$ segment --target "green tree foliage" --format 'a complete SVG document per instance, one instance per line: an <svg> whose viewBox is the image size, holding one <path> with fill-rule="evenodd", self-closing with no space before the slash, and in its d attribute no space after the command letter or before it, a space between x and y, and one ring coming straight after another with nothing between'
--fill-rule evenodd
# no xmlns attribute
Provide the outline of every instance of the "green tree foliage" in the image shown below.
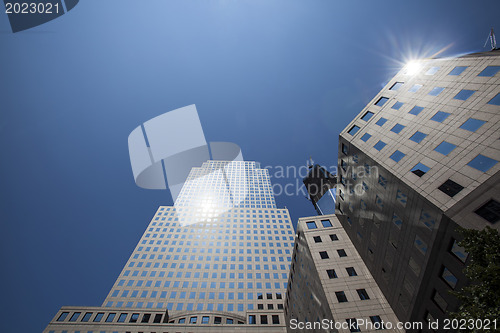
<svg viewBox="0 0 500 333"><path fill-rule="evenodd" d="M500 234L497 230L487 227L483 230L461 229L460 232L464 237L458 244L464 248L469 254L470 261L464 270L465 275L470 279L471 283L460 290L452 292L462 303L457 312L450 313L451 318L471 320L482 319L496 320L496 329L491 329L487 332L500 332ZM478 329L468 329L461 332L484 332L484 330Z"/></svg>

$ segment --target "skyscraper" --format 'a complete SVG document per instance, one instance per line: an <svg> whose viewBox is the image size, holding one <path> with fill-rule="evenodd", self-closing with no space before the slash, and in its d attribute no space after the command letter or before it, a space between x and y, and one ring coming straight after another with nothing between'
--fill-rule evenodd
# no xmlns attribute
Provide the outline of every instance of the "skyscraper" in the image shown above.
<svg viewBox="0 0 500 333"><path fill-rule="evenodd" d="M400 320L407 321L432 321L445 318L448 311L456 310L458 303L448 291L459 289L468 282L462 271L468 259L466 252L456 244L461 239L456 227L479 229L490 226L498 230L500 217L500 148L499 144L500 114L500 50L454 58L427 59L409 64L402 69L340 134L338 163L339 167L339 178L336 210L344 228Z"/></svg>
<svg viewBox="0 0 500 333"><path fill-rule="evenodd" d="M262 325L267 325L266 332L283 332L285 328L283 313L283 302L293 247L294 234L288 211L276 207L267 170L261 169L259 163L238 161L214 161L210 160L192 169L177 198L173 207L161 206L157 211L101 307L62 307L44 332L58 333L66 331L119 332L146 332L189 331L206 332L213 326L212 331L235 331L235 324L242 331L252 331Z"/></svg>

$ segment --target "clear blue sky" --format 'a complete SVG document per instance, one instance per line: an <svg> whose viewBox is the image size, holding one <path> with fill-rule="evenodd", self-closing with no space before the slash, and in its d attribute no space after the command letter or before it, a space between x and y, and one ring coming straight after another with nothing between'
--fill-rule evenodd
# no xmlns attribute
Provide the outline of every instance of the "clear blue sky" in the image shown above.
<svg viewBox="0 0 500 333"><path fill-rule="evenodd" d="M428 55L447 47L444 56L481 51L491 26L499 30L500 1L448 0L444 1L224 0L165 0L159 1L83 0L69 13L53 21L28 31L12 34L5 14L0 13L0 254L2 267L0 277L0 332L41 332L61 305L100 305L158 206L173 204L167 192L143 190L135 186L128 157L127 138L133 128L166 111L196 103L208 141L230 141L241 145L245 159L260 161L263 166L302 166L311 154L316 162L328 166L336 164L338 134L400 68L409 55ZM311 204L300 195L277 197L278 207L287 206L295 223L298 217L315 214Z"/></svg>

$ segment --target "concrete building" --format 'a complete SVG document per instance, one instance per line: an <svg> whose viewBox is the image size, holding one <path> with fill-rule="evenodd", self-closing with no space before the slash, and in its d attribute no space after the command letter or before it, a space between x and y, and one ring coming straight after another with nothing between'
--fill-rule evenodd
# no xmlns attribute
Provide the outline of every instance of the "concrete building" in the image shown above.
<svg viewBox="0 0 500 333"><path fill-rule="evenodd" d="M422 322L445 318L447 312L456 310L458 303L447 291L461 288L467 281L462 272L468 256L456 243L461 239L456 227L480 229L489 226L498 230L500 226L500 162L500 51L494 51L467 55L456 58L428 59L409 64L400 71L340 134L339 145L339 176L336 211L344 228L398 317L402 321Z"/></svg>
<svg viewBox="0 0 500 333"><path fill-rule="evenodd" d="M44 333L79 332L134 333L145 332L285 332L283 305L293 247L294 233L288 211L276 207L267 170L261 169L259 163L234 161L207 161L201 167L192 169L173 207L162 206L158 209L101 307L64 307L60 309L46 329Z"/></svg>
<svg viewBox="0 0 500 333"><path fill-rule="evenodd" d="M404 332L404 329L398 329L398 320L335 214L301 218L298 222L296 238L285 304L285 314L289 332L373 332L380 330L391 332Z"/></svg>

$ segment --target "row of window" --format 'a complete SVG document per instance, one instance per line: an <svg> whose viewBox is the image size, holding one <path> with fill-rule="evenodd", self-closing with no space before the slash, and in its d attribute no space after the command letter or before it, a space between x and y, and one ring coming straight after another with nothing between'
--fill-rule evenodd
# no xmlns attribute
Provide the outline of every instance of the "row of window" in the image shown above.
<svg viewBox="0 0 500 333"><path fill-rule="evenodd" d="M233 300L236 298L241 300L245 299L244 293L224 292L200 292L170 291L170 294L167 298L168 292L166 291L148 291L146 290L141 292L140 298L148 298L155 299L156 297L174 299L178 298L181 299L222 299L226 299ZM139 296L139 291L137 290L129 291L131 290L123 290L120 297L130 297L134 298ZM254 299L254 293L247 293L246 299L250 300ZM118 297L120 290L114 290L111 297ZM257 293L256 295L257 299L263 299L263 293ZM272 299L272 293L267 293L267 299ZM282 299L281 293L276 293L277 299ZM215 286L215 281L212 285ZM243 287L238 289L244 289Z"/></svg>
<svg viewBox="0 0 500 333"><path fill-rule="evenodd" d="M231 282L228 285L229 289L241 289L245 288L245 282L239 282L235 283ZM189 284L191 284L191 288L198 288L198 281L184 281L182 284L182 288L188 288ZM261 289L264 284L266 289L271 289L271 282L260 283L262 282L255 282L256 289ZM214 282L210 282L210 289L217 289L216 284L219 284L219 288L225 288L226 284L225 282L220 282L218 283ZM199 284L202 289L208 289L208 282L204 281ZM254 282L246 282L246 289L253 289ZM180 287L180 282L176 280L173 284L173 287ZM280 288L280 282L274 282L275 287L278 289ZM164 284L165 287L170 286L170 281L165 281ZM156 297L158 291L151 291L155 296L150 297ZM282 278L285 279L286 273L283 273ZM121 280L119 281L118 286L122 285ZM131 297L137 297L137 294L133 294L135 295ZM158 285L163 281L158 281ZM122 295L122 297L128 297L123 295ZM128 290L126 294L128 295ZM116 295L112 297L117 297Z"/></svg>
<svg viewBox="0 0 500 333"><path fill-rule="evenodd" d="M500 66L488 66L482 70L477 76L482 77L491 77L495 76L498 71L500 71ZM468 67L469 66L456 66L446 75L453 76L458 76L462 74ZM429 68L424 74L429 76L435 74L439 71L440 67L436 66ZM392 90L398 90L402 85L402 83L398 82L397 82L389 89Z"/></svg>
<svg viewBox="0 0 500 333"><path fill-rule="evenodd" d="M354 267L345 267L346 271L349 277L352 277L357 276L357 273ZM338 278L336 271L333 269L327 269L326 271L329 278L329 279L333 279Z"/></svg>
<svg viewBox="0 0 500 333"><path fill-rule="evenodd" d="M319 254L322 260L323 259L328 259L330 258L327 251L320 251ZM347 255L344 249L340 249L336 250L339 257L347 257Z"/></svg>
<svg viewBox="0 0 500 333"><path fill-rule="evenodd" d="M264 231L266 230L260 230L260 232L257 230L253 230L253 233L248 228L245 233L242 229L239 233L234 229L232 233L230 230L216 230L214 229L210 231L206 229L205 233L229 234L269 234L290 234L293 232L282 230L281 231L275 230L273 232L270 230ZM166 237L164 233L147 233L142 237L145 238L172 238L172 234L167 234ZM198 239L208 239L208 235L202 235L197 234L196 237ZM245 236L240 236L240 239L243 240ZM257 225L254 225L253 229L257 229ZM261 225L260 229L264 229L264 226ZM233 239L237 239L236 236L233 236ZM273 229L277 229L276 224ZM283 226L280 226L280 229L283 229ZM226 236L226 239L229 239L229 236ZM269 225L267 229L271 229ZM197 232L204 232L201 230ZM288 225L287 228L291 228ZM173 236L177 239L178 237ZM172 231L173 233L173 228Z"/></svg>
<svg viewBox="0 0 500 333"><path fill-rule="evenodd" d="M198 316L193 316L189 317L189 324L195 324L199 323L204 324L211 324L209 323L218 324L222 324L223 318L219 316L215 316L213 317L213 321L210 320L210 316L201 316L201 320L199 322L198 320ZM186 323L186 317L185 317L175 320L169 321L169 323L173 323L184 324ZM228 324L233 324L235 323L233 318L225 318L225 323ZM241 321L237 321L238 324L243 324L243 322Z"/></svg>
<svg viewBox="0 0 500 333"><path fill-rule="evenodd" d="M126 302L120 301L117 302L110 301L106 302L105 307L132 308L152 308L172 310L181 311L191 311L195 310L200 311L227 311L232 312L236 311L241 312L245 311L245 304L221 303L216 304L212 303L186 303L180 302L176 303L168 302L170 303L160 302L157 303L153 302L137 302L137 303L130 301ZM246 304L247 308L246 310L254 310L254 304Z"/></svg>
<svg viewBox="0 0 500 333"><path fill-rule="evenodd" d="M312 221L308 221L310 222L306 222L306 225L308 229L317 229L317 227L316 222ZM321 223L324 229L325 228L332 227L332 224L330 220L321 220Z"/></svg>
<svg viewBox="0 0 500 333"><path fill-rule="evenodd" d="M336 297L339 303L343 303L348 302L347 296L346 296L344 291L337 291L339 292L335 292ZM368 294L365 289L356 289L356 291L358 295L360 300L369 300L370 298Z"/></svg>
<svg viewBox="0 0 500 333"><path fill-rule="evenodd" d="M173 238L178 239L195 239L193 238L200 239L215 239L214 235L209 236L205 235L197 235L189 234L186 238L186 234L174 234ZM244 236L231 236L233 237L225 236L224 239L221 235L216 238L221 241L222 239L227 240L231 239L234 240L244 240L245 238ZM288 236L281 236L282 241L288 239L292 241L295 239L291 236L287 237ZM147 241L142 239L141 244L154 244L154 240ZM157 240L156 242L157 246L162 244L162 240ZM252 240L252 236L246 236L246 240ZM253 240L258 240L259 238L258 236L253 236ZM273 236L267 236L268 240L273 240ZM274 236L275 240L280 240L280 236ZM168 234L166 238L172 238L172 234ZM266 236L260 236L261 240L265 240ZM158 247L152 250L154 251L158 251ZM291 231L287 231L287 234L291 234ZM275 246L271 242L269 246ZM165 241L163 243L165 244L169 241ZM148 249L145 251L149 251ZM267 245L262 245L265 246ZM276 245L279 246L281 245Z"/></svg>
<svg viewBox="0 0 500 333"><path fill-rule="evenodd" d="M247 256L246 259L242 256L237 257L235 256L221 256L215 255L217 256L213 256L213 261L217 261L228 262L226 261L237 262L235 261L242 262L244 261L251 262L251 261L260 262L262 258L263 263L268 261L275 262L279 261L281 262L285 261L283 257L279 257L269 256L261 257L257 256L255 257ZM201 261L205 260L206 261L212 261L212 256L198 256L198 260ZM134 267L135 263L133 261L129 263L128 267ZM138 262L136 267L143 267L143 262ZM151 262L147 262L145 267L147 268L151 266ZM164 263L162 268L167 268L168 263ZM195 260L195 256L190 256L190 260ZM158 267L160 263L155 263L156 267Z"/></svg>
<svg viewBox="0 0 500 333"><path fill-rule="evenodd" d="M498 163L498 161L489 157L479 154L470 161L467 165L473 168L482 172L486 172ZM434 150L446 156L456 147L455 145L445 141L442 141ZM431 168L420 162L410 169L410 173L411 172L420 177L426 174ZM397 163L407 155L397 149L389 158ZM379 140L374 146L375 149L380 150L384 148L387 144Z"/></svg>
<svg viewBox="0 0 500 333"><path fill-rule="evenodd" d="M271 322L268 321L268 315L260 315L260 324L262 325L266 325L271 324L278 325L280 324L279 317L278 315L271 315ZM251 324L257 324L257 315L249 315L248 323Z"/></svg>
<svg viewBox="0 0 500 333"><path fill-rule="evenodd" d="M475 90L461 89L453 98L453 99L465 101L471 97L476 91ZM446 89L443 87L434 87L427 95L433 96L437 96L442 93ZM500 92L486 104L495 105L500 105ZM382 97L374 104L381 107L390 99L386 97ZM412 92L416 92L424 86L420 84L415 84L407 91ZM391 108L399 110L403 103L398 102ZM421 110L416 113L409 112L411 114L418 114ZM396 83L401 83L400 81Z"/></svg>
<svg viewBox="0 0 500 333"><path fill-rule="evenodd" d="M142 254L140 259L138 253L133 255L133 259L142 260L154 260L156 256L158 260L162 260L164 258L167 260L180 260L180 255L165 255L159 254L160 255L150 254L148 259L147 254ZM254 246L258 249L254 249L253 253L258 254L262 253L268 255L268 249L259 249L259 244L254 242ZM196 254L199 249L200 254L205 252L205 248L194 248L190 248L184 248L184 252L188 252L191 249L192 252ZM216 248L214 252L214 248L208 248L206 252L210 254L215 252L217 254L221 252L221 249ZM269 254L279 254L283 254L283 250L279 249L275 251L274 249L270 249ZM240 247L238 250L239 255L245 253L244 249ZM226 249L222 249L223 254L229 254L229 249L225 248ZM252 254L252 250L247 248L246 253L248 254ZM231 254L235 254L237 253L236 249L231 249ZM188 256L183 255L181 260L186 260ZM285 249L285 254L290 254L290 250ZM139 247L137 251L142 251L143 247ZM183 241L178 244L182 246ZM173 241L171 245L176 245ZM247 243L248 247L252 243ZM165 252L164 250L160 252Z"/></svg>
<svg viewBox="0 0 500 333"><path fill-rule="evenodd" d="M84 322L102 322L105 316L105 312L97 312L94 316L94 312L87 312L80 318L82 312L73 312L70 317L69 316L70 312L65 311L60 314L56 321L61 322L65 321L69 317L68 322L78 322L76 321ZM160 313L152 315L153 314L147 313L143 314L142 318L139 322L140 313L132 313L128 321L130 323L162 323L163 314ZM108 313L104 322L116 322L121 323L125 322L129 314L127 313L120 313L117 317L117 313ZM151 322L151 317L153 319Z"/></svg>

